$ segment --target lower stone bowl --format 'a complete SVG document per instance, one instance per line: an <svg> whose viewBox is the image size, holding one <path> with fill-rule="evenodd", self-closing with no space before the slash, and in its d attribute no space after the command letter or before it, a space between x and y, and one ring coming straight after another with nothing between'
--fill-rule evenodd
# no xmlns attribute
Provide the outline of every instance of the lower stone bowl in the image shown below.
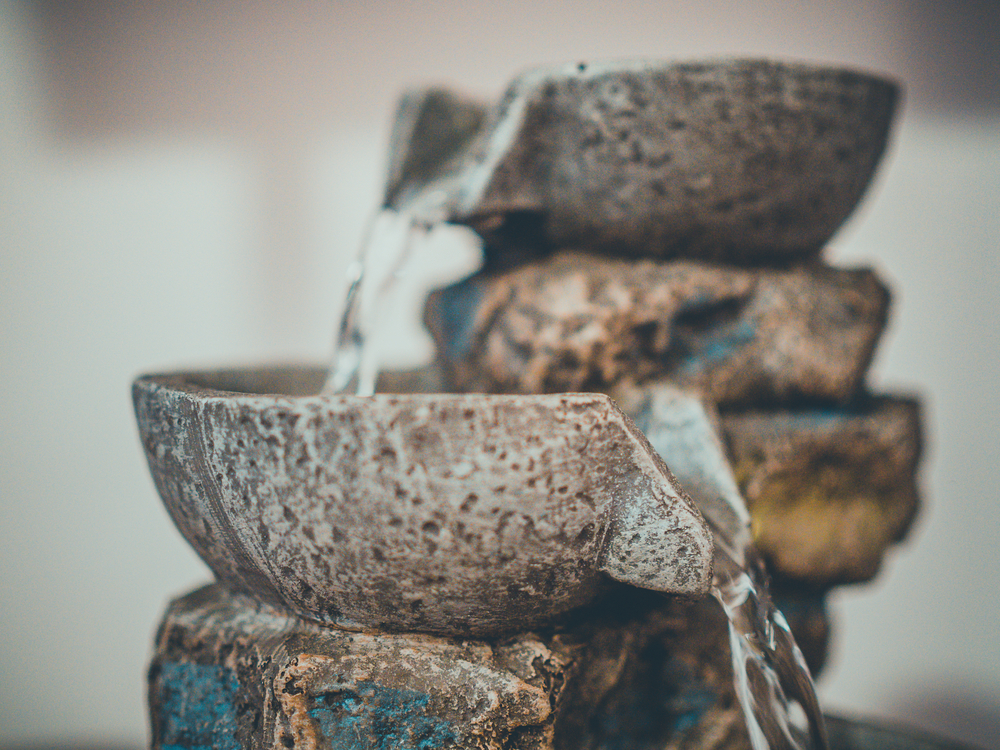
<svg viewBox="0 0 1000 750"><path fill-rule="evenodd" d="M223 583L327 625L483 637L550 625L619 582L674 594L696 596L707 592L712 574L712 532L649 443L607 396L596 394L509 396L438 394L316 395L325 377L323 370L285 366L141 376L132 386L139 431L155 484L178 529Z"/></svg>

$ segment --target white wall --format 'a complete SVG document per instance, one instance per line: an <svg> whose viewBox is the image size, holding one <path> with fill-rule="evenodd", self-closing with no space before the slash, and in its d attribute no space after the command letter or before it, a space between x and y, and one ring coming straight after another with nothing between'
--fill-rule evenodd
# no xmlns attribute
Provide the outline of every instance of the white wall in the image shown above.
<svg viewBox="0 0 1000 750"><path fill-rule="evenodd" d="M806 4L694 2L409 3L315 2L288 4L243 2L150 4L68 3L0 5L0 373L0 486L5 512L0 563L0 743L96 738L144 742L143 672L155 625L167 599L208 576L160 509L134 434L128 388L134 373L191 364L326 357L344 270L378 195L390 109L401 86L439 80L492 95L518 69L540 62L634 56L690 58L737 53L844 62L891 73L909 82L908 106L883 170L861 211L834 241L833 260L876 264L897 290L893 321L876 361L875 382L918 389L926 395L929 447L923 477L928 502L920 523L874 584L837 595L837 649L821 691L828 707L897 719L989 745L1000 735L1000 650L994 641L1000 564L992 545L1000 533L997 400L1000 155L996 76L996 5L991 3L843 2ZM420 356L400 331L402 359Z"/></svg>

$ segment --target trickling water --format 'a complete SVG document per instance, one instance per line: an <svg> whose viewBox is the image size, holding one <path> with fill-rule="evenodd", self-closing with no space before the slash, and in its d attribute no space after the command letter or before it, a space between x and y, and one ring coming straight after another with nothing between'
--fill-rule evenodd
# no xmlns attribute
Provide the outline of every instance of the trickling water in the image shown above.
<svg viewBox="0 0 1000 750"><path fill-rule="evenodd" d="M717 422L698 395L685 390L661 385L629 405L637 424L677 476L679 482L699 508L715 537L713 595L721 604L728 618L735 687L742 708L754 750L828 750L824 724L809 671L784 618L771 602L766 571L752 540L751 519L718 435ZM623 394L626 404L635 397Z"/></svg>
<svg viewBox="0 0 1000 750"><path fill-rule="evenodd" d="M722 544L717 544L712 593L722 606L727 616L735 686L754 750L828 750L825 726L809 670L784 617L773 605L768 588L767 575L759 555L751 545L736 555ZM736 561L743 557L743 565Z"/></svg>
<svg viewBox="0 0 1000 750"><path fill-rule="evenodd" d="M322 393L353 393L360 396L373 395L379 370L378 332L382 322L382 314L395 290L396 284L416 247L444 218L445 197L444 193L431 193L416 205L402 212L384 207L369 221L358 257L348 269L349 284L337 333L333 355Z"/></svg>

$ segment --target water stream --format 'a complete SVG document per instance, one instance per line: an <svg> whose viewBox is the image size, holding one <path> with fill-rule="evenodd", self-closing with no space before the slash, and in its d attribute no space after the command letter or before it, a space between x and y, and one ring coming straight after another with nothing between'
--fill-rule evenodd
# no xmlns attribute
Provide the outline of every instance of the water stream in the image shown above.
<svg viewBox="0 0 1000 750"><path fill-rule="evenodd" d="M671 456L682 456L681 463L694 473L687 477L679 470L678 477L696 500L707 486L712 497L727 497L730 507L718 516L720 505L702 510L716 534L715 573L712 592L728 616L735 686L754 750L828 750L825 727L809 671L785 620L771 602L764 565L750 542L749 518L717 441L700 423L688 421L670 436L671 449L660 451L672 466ZM436 194L407 211L381 210L370 221L359 256L348 269L349 283L324 393L352 393L363 396L373 395L379 368L377 346L382 314L416 245L444 218L444 196Z"/></svg>
<svg viewBox="0 0 1000 750"><path fill-rule="evenodd" d="M365 230L359 254L347 270L348 285L328 373L322 392L329 394L349 393L368 397L374 393L379 370L379 337L384 311L396 290L396 285L416 247L423 242L433 229L443 222L446 196L442 193L430 193L414 206L402 211L384 208L375 213Z"/></svg>
<svg viewBox="0 0 1000 750"><path fill-rule="evenodd" d="M825 725L809 670L784 617L773 605L767 585L767 575L759 555L752 546L743 550L744 563L739 565L729 549L717 542L712 592L727 614L735 687L754 750L828 750Z"/></svg>

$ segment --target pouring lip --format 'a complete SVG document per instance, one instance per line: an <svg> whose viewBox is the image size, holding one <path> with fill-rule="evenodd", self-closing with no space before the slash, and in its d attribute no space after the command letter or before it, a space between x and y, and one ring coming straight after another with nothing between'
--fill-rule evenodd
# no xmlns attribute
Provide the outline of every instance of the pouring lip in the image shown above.
<svg viewBox="0 0 1000 750"><path fill-rule="evenodd" d="M611 581L683 596L704 596L710 585L713 549L710 529L643 436L608 395L599 393L499 394L413 393L366 396L318 394L326 372L321 367L268 365L146 374L136 379L133 390L140 435L157 489L177 527L222 581L330 625L346 620L375 627L457 635L505 633L512 617L542 628L602 595ZM410 609L407 591L419 594L420 610ZM461 521L471 535L452 532L452 521ZM434 547L414 546L410 538L432 539ZM609 539L618 541L606 555L601 552ZM608 524L620 531L609 537Z"/></svg>

